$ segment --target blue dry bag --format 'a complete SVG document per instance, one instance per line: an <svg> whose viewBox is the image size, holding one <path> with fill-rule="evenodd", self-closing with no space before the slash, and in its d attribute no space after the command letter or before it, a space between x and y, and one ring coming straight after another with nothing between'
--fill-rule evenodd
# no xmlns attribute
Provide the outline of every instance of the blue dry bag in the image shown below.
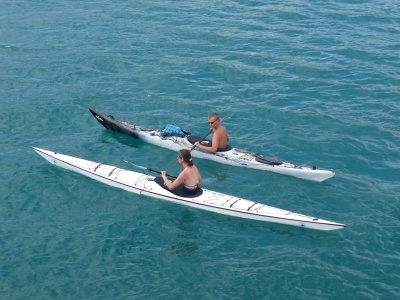
<svg viewBox="0 0 400 300"><path fill-rule="evenodd" d="M165 126L161 134L161 136L165 136L163 137L170 136L174 136L185 137L185 136L190 134L190 132L187 132L181 129L180 127L173 125L167 124L169 125Z"/></svg>

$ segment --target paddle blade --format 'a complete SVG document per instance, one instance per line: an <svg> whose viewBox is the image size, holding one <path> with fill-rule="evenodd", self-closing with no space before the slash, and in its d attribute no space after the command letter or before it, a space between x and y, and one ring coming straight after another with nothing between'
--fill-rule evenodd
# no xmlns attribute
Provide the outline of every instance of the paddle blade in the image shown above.
<svg viewBox="0 0 400 300"><path fill-rule="evenodd" d="M138 165L132 163L132 162L125 160L123 161L125 162L132 165L136 167L144 170L148 170L148 168Z"/></svg>
<svg viewBox="0 0 400 300"><path fill-rule="evenodd" d="M205 186L210 185L216 181L218 179L216 178L205 178L201 183L202 186Z"/></svg>

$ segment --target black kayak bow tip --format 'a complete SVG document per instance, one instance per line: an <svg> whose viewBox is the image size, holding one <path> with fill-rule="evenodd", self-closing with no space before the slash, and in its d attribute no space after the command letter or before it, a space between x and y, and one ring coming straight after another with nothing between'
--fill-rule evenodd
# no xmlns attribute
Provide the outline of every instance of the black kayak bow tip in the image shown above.
<svg viewBox="0 0 400 300"><path fill-rule="evenodd" d="M89 110L98 122L107 129L115 132L125 134L137 139L139 139L139 137L137 133L132 130L127 126L123 124L119 121L113 116L112 115L106 116L95 110L91 108L89 108Z"/></svg>

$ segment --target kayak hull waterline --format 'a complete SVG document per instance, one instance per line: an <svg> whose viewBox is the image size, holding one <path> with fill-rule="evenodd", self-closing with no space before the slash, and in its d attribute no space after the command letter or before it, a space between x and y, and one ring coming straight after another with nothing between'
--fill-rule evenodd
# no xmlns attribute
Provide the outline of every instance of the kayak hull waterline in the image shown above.
<svg viewBox="0 0 400 300"><path fill-rule="evenodd" d="M130 192L169 201L204 210L231 216L262 221L326 231L344 228L346 225L299 214L236 197L209 190L203 189L201 195L194 197L183 197L175 195L170 191L158 184L156 177L100 163L82 159L34 147L32 147L38 154L51 163L65 169L76 172L111 186L123 189Z"/></svg>
<svg viewBox="0 0 400 300"><path fill-rule="evenodd" d="M274 172L316 182L321 182L334 176L336 174L331 170L326 170L301 166L286 162L283 162L278 159L266 157L249 151L236 148L214 154L195 148L191 153L193 157L209 160L224 164L261 170ZM88 108L99 123L109 130L120 133L125 134L148 143L174 151L182 149L190 149L194 146L188 139L189 135L184 137L172 136L161 136L163 130L131 124L117 119L112 116L106 116L91 108Z"/></svg>

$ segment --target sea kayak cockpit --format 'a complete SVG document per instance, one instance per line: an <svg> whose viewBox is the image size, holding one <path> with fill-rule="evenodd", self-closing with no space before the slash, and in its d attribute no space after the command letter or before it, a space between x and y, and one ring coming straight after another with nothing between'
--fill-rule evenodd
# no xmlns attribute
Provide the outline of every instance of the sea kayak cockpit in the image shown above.
<svg viewBox="0 0 400 300"><path fill-rule="evenodd" d="M199 186L195 192L190 191L192 192L189 193L184 187L183 184L180 185L171 191L164 183L164 181L162 177L156 177L155 176L154 181L164 189L168 191L177 196L183 197L186 198L194 198L199 196L203 194L203 191Z"/></svg>
<svg viewBox="0 0 400 300"><path fill-rule="evenodd" d="M202 138L198 136L193 135L189 135L188 137L187 135L187 139L193 146L194 144L194 143L201 140L201 144L205 146L210 147L212 146L212 141L208 139L204 139L202 140ZM228 151L232 149L232 146L228 145L224 148L219 148L218 147L217 152L223 152Z"/></svg>

